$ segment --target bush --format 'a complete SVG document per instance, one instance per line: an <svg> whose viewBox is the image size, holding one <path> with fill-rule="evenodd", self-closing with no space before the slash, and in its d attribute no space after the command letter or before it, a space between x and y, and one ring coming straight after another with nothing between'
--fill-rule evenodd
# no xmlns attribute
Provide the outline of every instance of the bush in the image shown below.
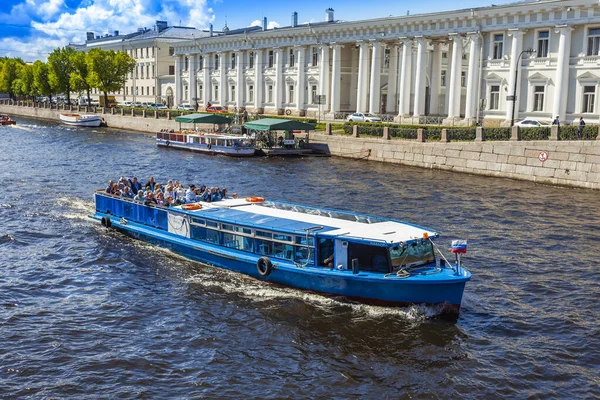
<svg viewBox="0 0 600 400"><path fill-rule="evenodd" d="M559 133L559 140L577 140L577 131L578 127L574 126L565 126L560 128ZM593 140L597 138L598 132L598 126L585 126L582 135L582 139L587 140Z"/></svg>
<svg viewBox="0 0 600 400"><path fill-rule="evenodd" d="M485 141L506 141L510 140L511 136L511 128L484 128Z"/></svg>
<svg viewBox="0 0 600 400"><path fill-rule="evenodd" d="M420 128L408 127L401 127L395 126L397 127L390 128L390 135L392 138L409 139L417 139L417 130Z"/></svg>
<svg viewBox="0 0 600 400"><path fill-rule="evenodd" d="M532 128L521 129L520 132L521 140L548 140L551 132L551 128L547 127L536 127Z"/></svg>
<svg viewBox="0 0 600 400"><path fill-rule="evenodd" d="M474 141L476 137L476 127L465 127L463 128L455 128L447 129L449 140L454 141Z"/></svg>

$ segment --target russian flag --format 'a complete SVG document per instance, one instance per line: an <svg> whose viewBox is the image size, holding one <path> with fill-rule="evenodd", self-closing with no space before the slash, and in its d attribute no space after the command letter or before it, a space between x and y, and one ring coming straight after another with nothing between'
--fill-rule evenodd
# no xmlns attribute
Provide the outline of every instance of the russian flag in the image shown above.
<svg viewBox="0 0 600 400"><path fill-rule="evenodd" d="M454 253L466 253L467 251L467 240L453 240L451 244L451 252Z"/></svg>

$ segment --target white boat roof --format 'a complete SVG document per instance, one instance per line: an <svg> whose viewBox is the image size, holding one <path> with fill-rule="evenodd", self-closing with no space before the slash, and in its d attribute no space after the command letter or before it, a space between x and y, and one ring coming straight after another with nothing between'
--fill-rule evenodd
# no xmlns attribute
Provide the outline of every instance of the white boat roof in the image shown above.
<svg viewBox="0 0 600 400"><path fill-rule="evenodd" d="M207 203L201 201L202 209L197 211L200 215L203 211L214 209L234 209L238 212L245 212L258 215L301 222L305 225L322 226L330 229L318 232L322 235L339 237L358 238L363 240L380 241L392 243L406 242L424 237L424 233L433 238L439 236L438 233L429 229L411 224L390 220L369 223L330 217L325 215L319 215L291 210L275 208L247 202L244 198L239 198ZM265 229L268 229L268 224L264 224ZM341 212L348 215L353 213ZM271 229L278 230L276 227Z"/></svg>

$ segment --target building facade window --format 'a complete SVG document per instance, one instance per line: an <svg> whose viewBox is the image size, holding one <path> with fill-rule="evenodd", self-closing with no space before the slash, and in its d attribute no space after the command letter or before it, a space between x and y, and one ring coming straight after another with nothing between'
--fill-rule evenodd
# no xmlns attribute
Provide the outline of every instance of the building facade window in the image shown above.
<svg viewBox="0 0 600 400"><path fill-rule="evenodd" d="M547 58L548 56L549 42L549 31L539 31L538 34L538 43L537 52L536 56L539 58Z"/></svg>
<svg viewBox="0 0 600 400"><path fill-rule="evenodd" d="M600 55L600 28L590 28L588 32L588 44L587 55L591 56Z"/></svg>
<svg viewBox="0 0 600 400"><path fill-rule="evenodd" d="M140 66L140 74L142 76L140 76L142 80L144 77L144 67L142 66Z"/></svg>
<svg viewBox="0 0 600 400"><path fill-rule="evenodd" d="M215 54L215 69L219 69L219 55L217 54Z"/></svg>
<svg viewBox="0 0 600 400"><path fill-rule="evenodd" d="M205 57L201 56L199 58L199 69L203 69L204 68L203 64L204 60L204 58Z"/></svg>
<svg viewBox="0 0 600 400"><path fill-rule="evenodd" d="M273 99L273 87L272 85L268 85L267 94L267 101L268 103L272 103Z"/></svg>
<svg viewBox="0 0 600 400"><path fill-rule="evenodd" d="M389 68L390 60L390 49L388 48L387 47L384 51L384 68Z"/></svg>
<svg viewBox="0 0 600 400"><path fill-rule="evenodd" d="M461 71L461 87L466 87L466 71Z"/></svg>
<svg viewBox="0 0 600 400"><path fill-rule="evenodd" d="M317 89L317 85L311 85L311 102L312 104L316 104Z"/></svg>
<svg viewBox="0 0 600 400"><path fill-rule="evenodd" d="M232 53L231 56L231 69L235 69L236 65L235 66L236 61L236 57L235 53Z"/></svg>
<svg viewBox="0 0 600 400"><path fill-rule="evenodd" d="M169 68L169 75L175 75L175 69L174 65L169 65L168 70Z"/></svg>
<svg viewBox="0 0 600 400"><path fill-rule="evenodd" d="M492 110L499 110L500 90L500 86L498 85L492 85L490 88L490 100L489 109Z"/></svg>
<svg viewBox="0 0 600 400"><path fill-rule="evenodd" d="M254 100L254 89L253 85L249 85L248 88L248 100L249 102L253 102Z"/></svg>
<svg viewBox="0 0 600 400"><path fill-rule="evenodd" d="M314 67L318 66L318 49L317 47L313 47L312 50L312 66Z"/></svg>
<svg viewBox="0 0 600 400"><path fill-rule="evenodd" d="M446 86L447 71L446 70L442 70L441 73L441 86L444 87Z"/></svg>
<svg viewBox="0 0 600 400"><path fill-rule="evenodd" d="M126 86L125 89L125 95L129 95L129 87Z"/></svg>
<svg viewBox="0 0 600 400"><path fill-rule="evenodd" d="M147 85L146 90L147 95L150 95L150 87L148 86Z"/></svg>
<svg viewBox="0 0 600 400"><path fill-rule="evenodd" d="M290 49L289 52L289 67L294 67L295 65L295 56L294 49Z"/></svg>
<svg viewBox="0 0 600 400"><path fill-rule="evenodd" d="M594 112L595 100L595 86L584 86L583 95L583 107L582 112L585 113L592 113Z"/></svg>
<svg viewBox="0 0 600 400"><path fill-rule="evenodd" d="M155 65L152 65L152 78L155 78L156 74L155 76Z"/></svg>
<svg viewBox="0 0 600 400"><path fill-rule="evenodd" d="M153 85L152 90L152 95L155 96L156 94L156 89Z"/></svg>
<svg viewBox="0 0 600 400"><path fill-rule="evenodd" d="M231 97L230 97L232 101L235 99L235 85L231 85L230 91Z"/></svg>
<svg viewBox="0 0 600 400"><path fill-rule="evenodd" d="M214 90L214 97L215 101L219 101L219 86L217 85L215 85Z"/></svg>
<svg viewBox="0 0 600 400"><path fill-rule="evenodd" d="M544 101L545 87L543 86L535 86L534 89L534 100L533 111L543 111L544 109Z"/></svg>
<svg viewBox="0 0 600 400"><path fill-rule="evenodd" d="M150 67L148 64L146 67L146 74L147 78L150 78Z"/></svg>
<svg viewBox="0 0 600 400"><path fill-rule="evenodd" d="M504 35L502 34L494 34L493 37L493 43L492 58L495 59L502 59L503 57L503 51Z"/></svg>
<svg viewBox="0 0 600 400"><path fill-rule="evenodd" d="M249 67L250 69L254 68L254 60L255 56L254 52L250 52L249 55Z"/></svg>
<svg viewBox="0 0 600 400"><path fill-rule="evenodd" d="M268 68L273 68L274 62L274 54L273 50L270 50L268 54Z"/></svg>
<svg viewBox="0 0 600 400"><path fill-rule="evenodd" d="M188 71L189 69L189 58L186 56L184 59L184 71Z"/></svg>
<svg viewBox="0 0 600 400"><path fill-rule="evenodd" d="M201 102L203 99L203 85L199 85L198 90L198 98Z"/></svg>
<svg viewBox="0 0 600 400"><path fill-rule="evenodd" d="M141 86L141 93L142 97L144 94L144 88L145 87Z"/></svg>
<svg viewBox="0 0 600 400"><path fill-rule="evenodd" d="M288 94L288 103L293 103L294 101L294 85L289 85Z"/></svg>
<svg viewBox="0 0 600 400"><path fill-rule="evenodd" d="M135 77L136 79L139 78L139 67L140 66L136 65L135 70Z"/></svg>

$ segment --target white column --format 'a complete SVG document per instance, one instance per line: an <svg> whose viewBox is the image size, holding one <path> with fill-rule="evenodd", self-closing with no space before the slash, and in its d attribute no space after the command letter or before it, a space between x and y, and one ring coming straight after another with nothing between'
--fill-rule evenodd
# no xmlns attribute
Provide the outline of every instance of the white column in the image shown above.
<svg viewBox="0 0 600 400"><path fill-rule="evenodd" d="M452 35L449 39L453 41L452 48L452 62L449 86L448 94L449 98L448 118L456 118L460 117L460 108L461 90L462 92L461 83L462 59L462 36L458 35Z"/></svg>
<svg viewBox="0 0 600 400"><path fill-rule="evenodd" d="M331 94L331 105L330 109L332 114L340 111L341 79L341 52L342 46L338 44L335 44L331 47L333 48L332 61L332 71Z"/></svg>
<svg viewBox="0 0 600 400"><path fill-rule="evenodd" d="M227 64L228 62L227 57L228 53L224 52L220 52L219 55L220 70L219 91L219 105L226 107L227 105L227 92L228 94L227 85Z"/></svg>
<svg viewBox="0 0 600 400"><path fill-rule="evenodd" d="M236 105L239 111L243 108L245 108L244 97L245 86L243 80L243 65L244 65L243 61L245 53L244 51L237 51L236 54L236 100L235 98Z"/></svg>
<svg viewBox="0 0 600 400"><path fill-rule="evenodd" d="M212 89L210 71L211 59L214 55L210 53L203 53L203 103L205 107L212 97Z"/></svg>
<svg viewBox="0 0 600 400"><path fill-rule="evenodd" d="M189 89L190 105L194 107L197 103L197 72L196 63L197 55L194 54L189 56Z"/></svg>
<svg viewBox="0 0 600 400"><path fill-rule="evenodd" d="M423 37L416 37L415 39L417 51L415 78L414 105L413 117L418 117L423 116L425 112L426 77L425 75L426 67L427 43Z"/></svg>
<svg viewBox="0 0 600 400"><path fill-rule="evenodd" d="M465 109L465 119L468 123L476 117L477 109L477 104L479 85L479 68L478 64L480 49L479 33L471 33L468 35L470 40L469 55L467 78L466 106Z"/></svg>
<svg viewBox="0 0 600 400"><path fill-rule="evenodd" d="M366 104L368 77L367 75L368 71L368 58L369 50L368 46L366 42L359 42L359 67L358 72L357 95L357 112L367 112L367 104Z"/></svg>
<svg viewBox="0 0 600 400"><path fill-rule="evenodd" d="M258 48L255 52L254 60L255 72L255 85L254 92L255 90L254 109L255 112L263 107L262 99L263 85L263 69L262 50Z"/></svg>
<svg viewBox="0 0 600 400"><path fill-rule="evenodd" d="M557 63L556 76L555 92L552 111L552 118L558 116L560 121L566 121L566 105L567 97L564 93L568 88L568 83L570 59L571 35L573 28L565 25L566 26L557 26L555 31L560 34L559 43Z"/></svg>
<svg viewBox="0 0 600 400"><path fill-rule="evenodd" d="M441 48L441 43L437 42L433 42L432 64L431 71L430 96L430 114L435 115L439 115L443 113L443 110L440 110L440 104L441 76L441 57L442 53Z"/></svg>
<svg viewBox="0 0 600 400"><path fill-rule="evenodd" d="M389 57L388 80L388 88L386 106L386 113L390 114L396 111L397 103L397 89L398 67L398 46L394 44L389 47Z"/></svg>
<svg viewBox="0 0 600 400"><path fill-rule="evenodd" d="M275 111L278 115L282 107L282 97L284 86L282 75L282 70L281 61L282 57L280 48L274 48L274 65L275 73L274 95L274 105Z"/></svg>
<svg viewBox="0 0 600 400"><path fill-rule="evenodd" d="M319 77L319 95L325 95L325 103L321 105L322 111L326 111L329 110L330 98L329 92L330 90L330 81L329 77L330 73L329 68L330 57L328 45L322 45L320 48Z"/></svg>
<svg viewBox="0 0 600 400"><path fill-rule="evenodd" d="M181 56L177 55L176 57L175 55L175 91L174 102L175 102L174 106L177 107L180 103L181 105L182 92L182 88L181 65Z"/></svg>
<svg viewBox="0 0 600 400"><path fill-rule="evenodd" d="M380 98L380 94L381 56L381 43L375 40L372 44L371 67L370 87L369 108L369 112L375 114L380 114L380 106L381 102Z"/></svg>
<svg viewBox="0 0 600 400"><path fill-rule="evenodd" d="M402 54L401 71L399 91L399 116L404 116L410 114L410 97L412 77L412 41L409 39L402 39Z"/></svg>
<svg viewBox="0 0 600 400"><path fill-rule="evenodd" d="M519 85L520 79L515 80L515 76L518 66L518 59L522 49L524 31L516 29L517 30L509 30L508 35L512 36L511 55L511 62L509 72L509 77L508 96L512 96L515 92L517 96L516 100L507 100L506 120L511 121L513 109L514 107L514 120L518 119L519 111L520 83ZM514 101L516 103L513 108Z"/></svg>
<svg viewBox="0 0 600 400"><path fill-rule="evenodd" d="M305 57L305 47L301 46L297 46L297 75L296 98L296 109L300 115L305 112L305 101L304 97L305 91L305 68L306 64Z"/></svg>

